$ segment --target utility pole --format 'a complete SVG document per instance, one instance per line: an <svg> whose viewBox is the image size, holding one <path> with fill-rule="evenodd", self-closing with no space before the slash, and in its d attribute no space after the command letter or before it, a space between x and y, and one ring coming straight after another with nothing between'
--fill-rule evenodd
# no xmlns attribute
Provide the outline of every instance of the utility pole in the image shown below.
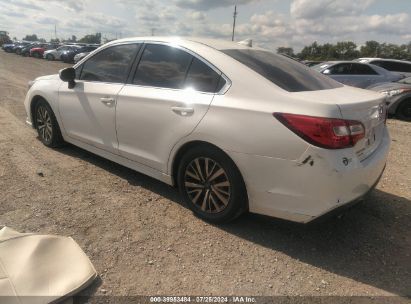
<svg viewBox="0 0 411 304"><path fill-rule="evenodd" d="M151 31L151 36L154 36L155 34L155 28L152 28Z"/></svg>
<svg viewBox="0 0 411 304"><path fill-rule="evenodd" d="M232 41L234 41L235 29L237 14L238 14L236 8L236 4L235 7L233 17L233 26L232 37Z"/></svg>
<svg viewBox="0 0 411 304"><path fill-rule="evenodd" d="M55 38L57 41L57 36L56 23L55 25L55 29L54 30L55 34Z"/></svg>

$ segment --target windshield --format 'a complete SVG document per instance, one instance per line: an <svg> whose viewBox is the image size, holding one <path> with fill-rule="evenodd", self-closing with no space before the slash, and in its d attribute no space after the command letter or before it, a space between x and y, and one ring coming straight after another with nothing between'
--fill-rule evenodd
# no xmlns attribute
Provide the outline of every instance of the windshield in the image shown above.
<svg viewBox="0 0 411 304"><path fill-rule="evenodd" d="M227 49L221 51L224 53L235 59L253 70L283 89L290 92L311 91L331 89L342 87L342 84L339 83L326 76L311 70L310 68L296 61L273 53L268 51L247 49Z"/></svg>

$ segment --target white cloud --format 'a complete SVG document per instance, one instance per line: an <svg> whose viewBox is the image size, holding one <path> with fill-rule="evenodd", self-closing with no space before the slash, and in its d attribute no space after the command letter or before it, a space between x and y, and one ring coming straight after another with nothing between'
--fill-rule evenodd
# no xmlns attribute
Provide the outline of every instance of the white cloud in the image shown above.
<svg viewBox="0 0 411 304"><path fill-rule="evenodd" d="M203 10L208 10L216 8L223 7L238 5L247 4L260 1L261 0L173 0L174 3L179 7L185 9L191 9L205 11Z"/></svg>
<svg viewBox="0 0 411 304"><path fill-rule="evenodd" d="M375 0L343 1L345 0L295 0L291 2L290 10L291 16L295 18L312 19L316 19L324 17L337 16L357 15L365 11Z"/></svg>

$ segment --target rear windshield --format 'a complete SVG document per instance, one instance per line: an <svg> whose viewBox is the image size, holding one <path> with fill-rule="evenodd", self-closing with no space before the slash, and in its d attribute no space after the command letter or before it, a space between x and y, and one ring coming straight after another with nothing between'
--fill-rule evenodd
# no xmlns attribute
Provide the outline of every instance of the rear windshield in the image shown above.
<svg viewBox="0 0 411 304"><path fill-rule="evenodd" d="M283 89L290 92L311 91L331 89L336 88L344 86L343 85L322 74L307 67L303 64L280 55L275 54L269 51L241 49L227 49L221 51L224 53L235 59L253 70Z"/></svg>

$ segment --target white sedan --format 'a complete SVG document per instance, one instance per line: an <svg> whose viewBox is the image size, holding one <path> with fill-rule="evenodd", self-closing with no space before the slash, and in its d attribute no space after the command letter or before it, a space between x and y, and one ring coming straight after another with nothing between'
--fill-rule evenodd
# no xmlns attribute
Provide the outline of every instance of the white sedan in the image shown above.
<svg viewBox="0 0 411 304"><path fill-rule="evenodd" d="M375 186L384 170L390 143L390 138L385 124L386 112L383 96L377 93L345 86L297 62L263 49L217 40L149 37L117 40L102 46L72 67L61 70L60 74L40 77L30 83L25 103L29 123L37 130L40 139L47 147L57 147L65 141L166 183L178 187L189 208L199 217L212 222L226 222L247 211L305 223L342 206L360 199Z"/></svg>

